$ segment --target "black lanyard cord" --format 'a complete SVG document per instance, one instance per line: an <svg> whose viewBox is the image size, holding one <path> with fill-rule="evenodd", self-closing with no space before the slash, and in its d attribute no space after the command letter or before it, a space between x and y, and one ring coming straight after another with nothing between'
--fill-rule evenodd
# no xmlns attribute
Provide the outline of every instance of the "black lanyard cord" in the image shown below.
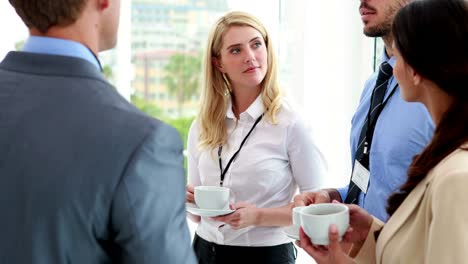
<svg viewBox="0 0 468 264"><path fill-rule="evenodd" d="M398 85L397 83L386 99L375 111L377 111L375 116L372 121L370 118L372 109L369 108L369 110L367 116L367 124L366 139L364 143L364 155L368 155L371 146L373 135L378 118L383 110L385 106L388 102L397 89ZM371 104L372 106L372 102L371 100Z"/></svg>
<svg viewBox="0 0 468 264"><path fill-rule="evenodd" d="M218 149L218 153L220 172L220 186L223 186L223 182L225 177L225 175L233 161L239 153L247 139L255 128L262 118L264 114L261 114L257 119L250 130L245 137L241 143L239 148L233 155L229 161L225 169L223 171L222 166L222 160L221 156L222 152L222 146L221 144Z"/></svg>

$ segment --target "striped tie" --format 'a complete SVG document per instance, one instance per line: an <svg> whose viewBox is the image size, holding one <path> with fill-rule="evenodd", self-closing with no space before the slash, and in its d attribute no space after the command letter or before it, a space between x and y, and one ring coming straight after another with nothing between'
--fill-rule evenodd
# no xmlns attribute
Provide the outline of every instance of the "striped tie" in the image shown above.
<svg viewBox="0 0 468 264"><path fill-rule="evenodd" d="M355 160L357 160L367 169L369 169L369 155L364 155L364 150L365 146L364 142L371 144L372 138L367 139L368 129L372 129L371 130L370 138L373 136L373 131L375 127L376 119L380 113L382 105L383 100L387 89L389 80L392 75L392 66L387 62L383 62L380 66L378 75L374 89L372 94L369 118L370 122L366 119L362 128L361 131L355 156ZM349 186L349 188L345 202L349 204L358 204L359 200L358 199L361 191L359 187L351 180ZM369 128L368 128L368 124L375 125Z"/></svg>

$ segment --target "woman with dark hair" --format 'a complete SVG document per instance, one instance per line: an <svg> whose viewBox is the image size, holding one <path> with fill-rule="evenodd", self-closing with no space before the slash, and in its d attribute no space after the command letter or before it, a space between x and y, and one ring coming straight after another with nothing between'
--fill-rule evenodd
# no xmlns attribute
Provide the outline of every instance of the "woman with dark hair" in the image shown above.
<svg viewBox="0 0 468 264"><path fill-rule="evenodd" d="M315 247L302 230L299 245L320 263L466 263L468 259L468 193L466 189L468 185L468 99L468 0L416 0L400 10L395 18L393 26L396 63L393 73L401 86L402 96L406 101L423 103L437 126L433 139L420 155L415 157L409 169L407 182L389 198L387 210L391 217L385 225L362 209L354 205L350 205L350 228L340 244L336 226L331 226L329 232L331 244L327 247Z"/></svg>

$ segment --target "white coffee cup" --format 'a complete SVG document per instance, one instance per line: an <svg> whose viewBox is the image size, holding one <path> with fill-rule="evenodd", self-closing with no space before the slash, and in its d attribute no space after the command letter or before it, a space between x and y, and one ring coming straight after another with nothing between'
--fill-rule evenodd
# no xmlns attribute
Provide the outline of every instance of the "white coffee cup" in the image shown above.
<svg viewBox="0 0 468 264"><path fill-rule="evenodd" d="M194 189L194 197L196 205L201 209L222 210L229 209L229 197L230 189L225 187L215 186L196 186Z"/></svg>
<svg viewBox="0 0 468 264"><path fill-rule="evenodd" d="M300 219L300 213L302 209L308 207L306 206L296 206L298 207L294 207L292 211L292 220L293 226L298 227L300 227L301 224Z"/></svg>
<svg viewBox="0 0 468 264"><path fill-rule="evenodd" d="M311 240L313 244L320 245L329 245L329 229L332 224L336 225L339 233L340 240L347 230L349 226L349 210L347 206L343 204L329 203L325 203L321 204L314 204L300 210L300 219L301 225L304 231Z"/></svg>

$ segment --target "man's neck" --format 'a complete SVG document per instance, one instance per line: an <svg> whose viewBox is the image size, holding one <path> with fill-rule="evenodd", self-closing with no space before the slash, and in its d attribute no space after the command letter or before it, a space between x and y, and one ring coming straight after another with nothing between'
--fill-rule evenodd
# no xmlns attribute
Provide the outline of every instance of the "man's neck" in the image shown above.
<svg viewBox="0 0 468 264"><path fill-rule="evenodd" d="M89 32L84 32L78 27L59 27L55 26L50 28L46 33L43 33L38 30L34 28L29 28L30 35L35 36L49 37L62 39L74 41L82 44L87 47L96 55L98 54L99 50L97 41L90 41L94 39L89 37Z"/></svg>
<svg viewBox="0 0 468 264"><path fill-rule="evenodd" d="M383 41L384 41L385 51L388 58L394 57L393 56L393 36L391 35L387 36L382 37Z"/></svg>

